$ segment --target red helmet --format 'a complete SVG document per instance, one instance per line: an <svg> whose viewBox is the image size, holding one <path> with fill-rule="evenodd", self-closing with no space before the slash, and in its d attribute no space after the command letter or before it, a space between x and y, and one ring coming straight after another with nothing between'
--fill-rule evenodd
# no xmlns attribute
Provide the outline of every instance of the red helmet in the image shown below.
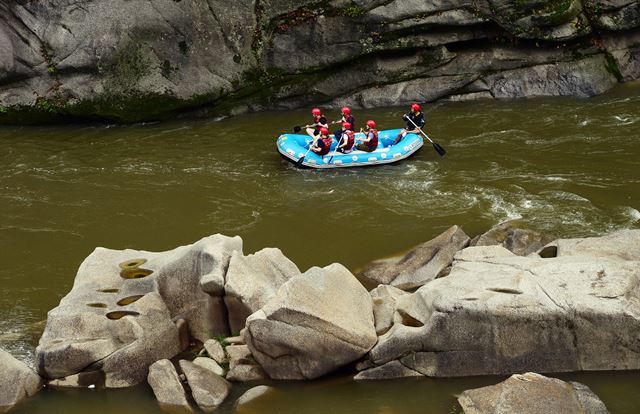
<svg viewBox="0 0 640 414"><path fill-rule="evenodd" d="M368 120L366 123L366 125L370 128L375 128L376 126L376 124L374 120Z"/></svg>
<svg viewBox="0 0 640 414"><path fill-rule="evenodd" d="M352 129L351 128L351 124L348 122L344 122L343 124L342 122L342 127L348 130Z"/></svg>
<svg viewBox="0 0 640 414"><path fill-rule="evenodd" d="M316 116L320 116L321 114L321 110L318 108L313 108L311 112L312 114L312 115Z"/></svg>
<svg viewBox="0 0 640 414"><path fill-rule="evenodd" d="M348 115L352 112L351 111L349 107L343 107L341 110L342 114L347 115Z"/></svg>
<svg viewBox="0 0 640 414"><path fill-rule="evenodd" d="M328 135L329 131L329 129L325 127L322 127L320 130L320 134L323 135Z"/></svg>
<svg viewBox="0 0 640 414"><path fill-rule="evenodd" d="M421 110L421 106L419 104L415 103L414 102L411 106L411 110L415 112L417 112Z"/></svg>

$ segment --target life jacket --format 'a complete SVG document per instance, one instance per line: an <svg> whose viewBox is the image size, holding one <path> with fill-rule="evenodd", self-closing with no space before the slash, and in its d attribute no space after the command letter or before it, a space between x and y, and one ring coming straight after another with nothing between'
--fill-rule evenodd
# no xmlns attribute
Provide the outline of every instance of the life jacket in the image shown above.
<svg viewBox="0 0 640 414"><path fill-rule="evenodd" d="M355 141L355 139L354 132L350 130L343 132L343 141L345 136L347 137L347 141L346 145L342 149L345 151L351 151L354 145Z"/></svg>
<svg viewBox="0 0 640 414"><path fill-rule="evenodd" d="M370 129L368 134L371 133L373 134L373 138L367 143L366 144L369 149L373 151L377 149L378 143L378 131L375 129Z"/></svg>
<svg viewBox="0 0 640 414"><path fill-rule="evenodd" d="M332 142L332 138L329 136L325 137L327 138L321 138L318 142L319 146L321 147L321 151L317 153L322 156L323 156L329 153Z"/></svg>

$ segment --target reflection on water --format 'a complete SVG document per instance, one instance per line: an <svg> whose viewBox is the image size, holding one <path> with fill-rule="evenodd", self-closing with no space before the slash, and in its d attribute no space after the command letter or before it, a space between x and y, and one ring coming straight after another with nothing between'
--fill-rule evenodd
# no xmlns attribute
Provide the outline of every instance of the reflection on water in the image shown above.
<svg viewBox="0 0 640 414"><path fill-rule="evenodd" d="M535 229L561 236L593 236L623 228L640 228L640 113L640 84L630 84L604 96L591 99L531 99L514 102L446 103L427 106L428 133L448 151L443 159L427 144L416 156L400 164L366 169L324 171L298 170L276 155L275 137L307 119L307 112L257 114L219 121L203 120L128 126L20 127L0 128L0 250L3 260L0 269L0 345L29 363L47 313L71 287L78 265L96 246L164 251L217 232L244 237L247 254L268 246L279 247L303 269L336 261L354 269L373 259L393 254L436 236L452 224L460 224L471 237L507 219L520 218ZM427 380L414 383L355 384L350 382L285 385L261 407L262 412L300 412L285 407L305 407L305 413L329 405L334 412L419 412L448 413L453 400L451 395L472 380L437 381ZM115 393L85 392L74 394L48 391L29 404L29 413L50 407L75 406L79 412L99 402L103 412L125 412L133 400L141 413L158 411L146 388ZM626 375L596 374L586 377L590 385L599 383L609 408L618 400L638 402L625 392L636 382ZM399 108L356 111L357 118L374 118L383 130L400 126ZM611 412L624 412L624 405Z"/></svg>

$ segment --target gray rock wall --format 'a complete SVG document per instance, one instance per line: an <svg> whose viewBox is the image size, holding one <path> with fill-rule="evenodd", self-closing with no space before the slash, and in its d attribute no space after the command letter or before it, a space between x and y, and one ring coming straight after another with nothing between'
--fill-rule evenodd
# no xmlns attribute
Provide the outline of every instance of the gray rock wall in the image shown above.
<svg viewBox="0 0 640 414"><path fill-rule="evenodd" d="M116 120L125 122L165 118L193 109L202 115L238 113L269 108L286 109L315 104L333 105L348 104L364 107L446 99L509 98L544 95L590 96L606 91L617 82L637 79L640 75L640 5L638 1L578 0L539 0L516 2L503 0L451 1L386 0L328 1L243 0L231 3L218 0L85 0L55 0L44 2L10 0L0 3L0 123L29 123L63 118Z"/></svg>

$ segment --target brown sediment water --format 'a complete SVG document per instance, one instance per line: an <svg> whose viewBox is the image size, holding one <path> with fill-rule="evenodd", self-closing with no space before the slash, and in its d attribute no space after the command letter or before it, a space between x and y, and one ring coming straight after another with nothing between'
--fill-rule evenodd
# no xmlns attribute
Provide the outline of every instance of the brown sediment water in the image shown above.
<svg viewBox="0 0 640 414"><path fill-rule="evenodd" d="M4 349L33 365L33 354L46 313L72 288L73 276L83 259L97 246L160 251L187 244L214 233L243 236L246 254L268 246L278 247L302 269L339 262L353 270L374 259L388 256L430 239L456 223L472 236L508 219L520 219L534 229L563 237L596 236L619 229L640 227L640 83L623 85L603 96L588 99L552 98L476 103L441 103L427 106L428 133L448 151L443 159L428 144L414 157L396 165L362 169L325 171L298 170L278 156L274 143L278 135L309 119L307 112L252 114L224 120L183 121L127 126L1 127L0 132L0 250L4 262L0 272L0 333L16 333L17 340L1 342ZM483 378L356 383L342 378L292 384L278 384L279 393L257 402L251 413L450 413L455 393L467 388L498 382L501 378ZM27 403L18 412L88 412L99 402L101 413L126 413L134 403L139 414L160 412L147 387L109 392L46 391ZM638 372L564 374L561 378L586 382L605 402L612 413L636 413L640 403ZM382 129L399 128L403 107L354 111L360 125L372 117ZM218 412L232 412L231 401ZM141 265L133 265L125 271L139 272Z"/></svg>

